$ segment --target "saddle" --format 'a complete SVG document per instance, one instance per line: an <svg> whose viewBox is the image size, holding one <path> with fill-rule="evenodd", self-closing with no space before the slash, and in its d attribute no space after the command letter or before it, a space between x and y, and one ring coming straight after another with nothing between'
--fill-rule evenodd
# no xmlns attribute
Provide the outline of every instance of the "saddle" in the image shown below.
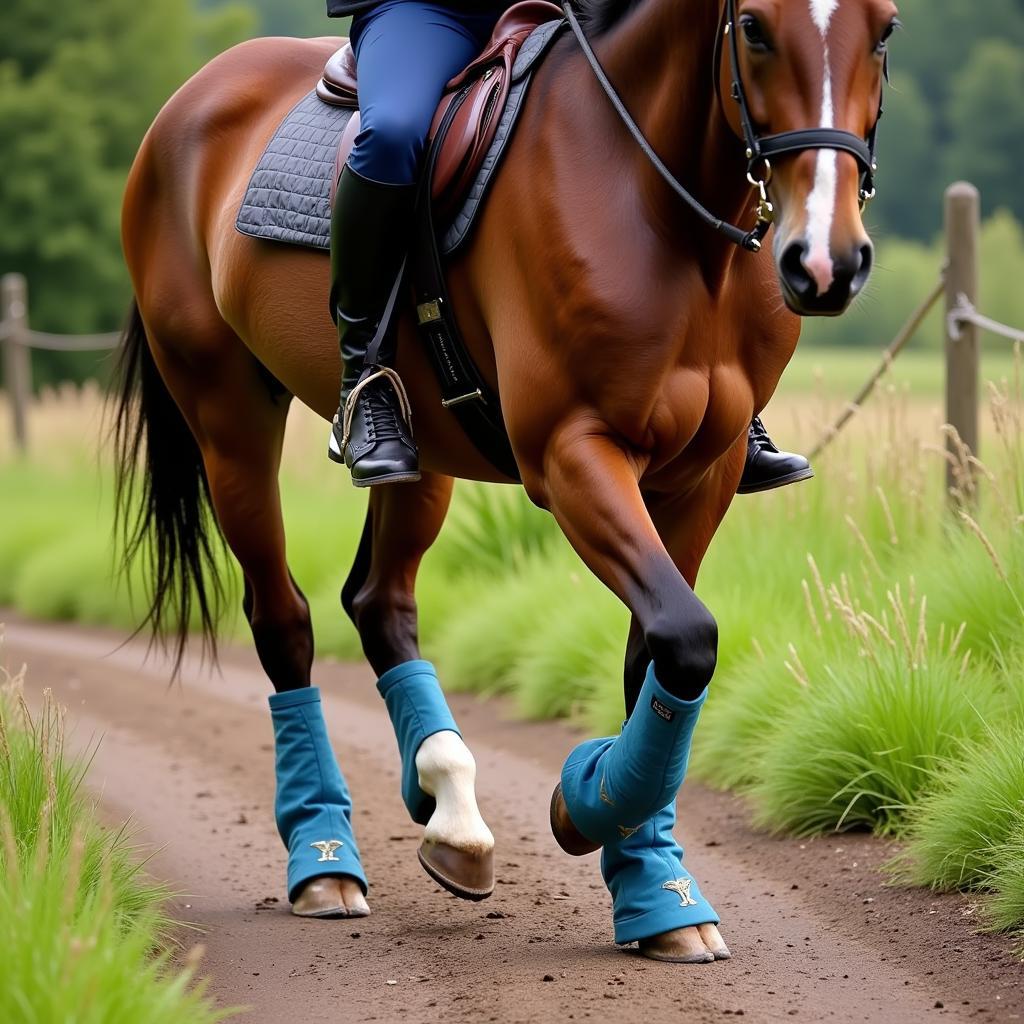
<svg viewBox="0 0 1024 1024"><path fill-rule="evenodd" d="M438 218L443 221L453 215L472 184L494 139L512 82L512 69L521 46L539 25L562 18L562 9L546 0L523 0L507 10L497 22L489 42L480 55L448 83L435 115L430 135L431 144L439 145L432 183L432 193ZM359 130L358 85L355 56L351 44L346 42L328 61L316 89L317 96L329 105L356 110L340 140L332 183L331 195ZM447 125L442 138L437 137L446 121ZM457 99L457 110L450 112Z"/></svg>

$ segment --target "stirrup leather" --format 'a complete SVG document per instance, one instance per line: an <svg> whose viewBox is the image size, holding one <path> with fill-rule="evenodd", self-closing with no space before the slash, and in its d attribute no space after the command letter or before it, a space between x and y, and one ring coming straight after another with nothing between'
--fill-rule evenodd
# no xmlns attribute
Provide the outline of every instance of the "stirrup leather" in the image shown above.
<svg viewBox="0 0 1024 1024"><path fill-rule="evenodd" d="M346 451L351 435L351 430L357 402L362 391L370 384L380 379L386 379L392 386L398 399L401 413L410 431L412 427L412 409L406 390L399 374L389 367L380 366L377 370L359 381L351 391L345 403L342 425L343 429L342 452Z"/></svg>

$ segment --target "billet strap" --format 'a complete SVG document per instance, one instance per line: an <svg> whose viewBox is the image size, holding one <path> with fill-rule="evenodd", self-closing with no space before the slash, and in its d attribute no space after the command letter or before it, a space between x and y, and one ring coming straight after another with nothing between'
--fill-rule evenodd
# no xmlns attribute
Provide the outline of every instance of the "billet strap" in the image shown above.
<svg viewBox="0 0 1024 1024"><path fill-rule="evenodd" d="M474 446L501 474L513 480L521 479L505 426L499 398L480 373L467 350L458 327L450 301L433 220L432 188L438 157L446 134L470 89L466 87L456 95L445 114L429 150L419 190L413 250L413 275L416 295L418 327L439 383L444 407L451 411Z"/></svg>

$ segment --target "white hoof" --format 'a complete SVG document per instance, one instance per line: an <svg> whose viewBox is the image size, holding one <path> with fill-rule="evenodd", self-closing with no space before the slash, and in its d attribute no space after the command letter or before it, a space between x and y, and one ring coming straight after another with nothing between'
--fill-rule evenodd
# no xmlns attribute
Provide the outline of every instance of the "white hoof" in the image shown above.
<svg viewBox="0 0 1024 1024"><path fill-rule="evenodd" d="M469 854L480 855L490 853L494 846L494 838L479 812L475 795L476 764L471 752L458 734L450 730L432 734L421 744L415 759L421 789L436 800L436 808L425 828L424 841L428 843L442 843Z"/></svg>

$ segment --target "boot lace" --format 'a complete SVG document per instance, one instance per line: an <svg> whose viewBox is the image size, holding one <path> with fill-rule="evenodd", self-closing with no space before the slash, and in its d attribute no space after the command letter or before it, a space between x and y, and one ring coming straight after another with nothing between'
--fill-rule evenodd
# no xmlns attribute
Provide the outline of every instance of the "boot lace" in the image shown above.
<svg viewBox="0 0 1024 1024"><path fill-rule="evenodd" d="M755 417L750 426L750 435L759 448L773 451L777 450L765 427L760 417Z"/></svg>
<svg viewBox="0 0 1024 1024"><path fill-rule="evenodd" d="M362 396L364 414L369 418L376 440L402 439L403 435L393 415L394 411L388 399L385 387L390 384L398 401L400 415L411 429L412 409L406 390L400 376L391 368L382 366L362 380L358 382L349 395L344 408L342 451L346 448L351 436L352 425L358 401ZM378 386L370 387L379 382Z"/></svg>

